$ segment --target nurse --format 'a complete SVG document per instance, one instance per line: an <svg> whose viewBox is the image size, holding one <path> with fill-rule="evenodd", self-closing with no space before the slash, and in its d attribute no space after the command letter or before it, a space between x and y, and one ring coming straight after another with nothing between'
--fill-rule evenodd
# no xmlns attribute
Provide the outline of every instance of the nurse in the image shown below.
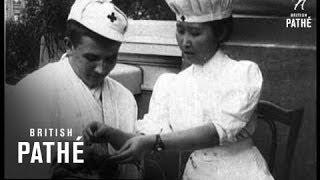
<svg viewBox="0 0 320 180"><path fill-rule="evenodd" d="M255 124L251 117L258 102L260 96L263 80L260 69L256 63L246 60L234 60L228 57L220 48L220 44L227 39L231 31L232 25L231 0L165 0L176 15L177 20L176 27L176 38L184 60L190 62L191 66L177 74L163 74L156 82L150 102L149 111L142 120L139 120L136 127L138 134L127 134L97 122L89 125L83 134L91 141L107 141L120 149L110 158L120 163L131 163L142 157L144 153L155 151L193 151L184 170L183 179L194 179L237 180L241 179L264 180L273 180L266 163L259 151L254 145L251 137L255 128Z"/></svg>

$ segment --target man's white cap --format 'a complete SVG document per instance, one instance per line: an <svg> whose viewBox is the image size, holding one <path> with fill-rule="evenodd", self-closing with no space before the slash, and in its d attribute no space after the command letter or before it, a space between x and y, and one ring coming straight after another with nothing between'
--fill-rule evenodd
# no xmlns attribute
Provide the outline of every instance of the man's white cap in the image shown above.
<svg viewBox="0 0 320 180"><path fill-rule="evenodd" d="M111 0L76 0L72 6L67 20L74 20L80 23L89 29L105 37L113 40L122 42L124 39L124 33L126 32L128 24L127 18L125 14L121 10L111 3Z"/></svg>
<svg viewBox="0 0 320 180"><path fill-rule="evenodd" d="M176 15L177 21L194 22L200 22L198 23L223 19L231 16L232 12L232 0L166 0L167 3L171 9Z"/></svg>

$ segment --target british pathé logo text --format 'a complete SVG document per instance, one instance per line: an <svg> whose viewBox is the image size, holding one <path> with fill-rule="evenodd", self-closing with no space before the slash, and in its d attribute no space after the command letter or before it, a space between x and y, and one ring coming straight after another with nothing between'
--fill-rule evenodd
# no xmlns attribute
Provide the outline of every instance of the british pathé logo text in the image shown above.
<svg viewBox="0 0 320 180"><path fill-rule="evenodd" d="M79 158L78 155L83 154L83 150L78 148L84 145L84 141L80 141L83 136L77 136L76 141L72 142L32 142L34 143L26 142L18 142L18 163L23 163L24 156L27 156L31 154L31 158L29 162L32 163L52 163L51 158L53 154L57 159L57 163L69 163L69 148L72 143L72 163L84 163L84 159ZM48 128L31 128L29 132L30 137L72 137L72 128L68 129L60 128L62 129ZM45 149L45 154L47 155L43 159L43 149ZM64 155L64 159L62 158Z"/></svg>
<svg viewBox="0 0 320 180"><path fill-rule="evenodd" d="M299 0L295 3L294 10L297 10L297 8L300 4L301 10L304 10L304 5L306 1L307 0Z"/></svg>
<svg viewBox="0 0 320 180"><path fill-rule="evenodd" d="M303 11L305 10L304 6L306 2L306 0L295 0L294 5L294 12L292 13L290 13L290 18L286 18L286 27L289 28L311 28L312 22L312 20L310 16L305 12ZM299 7L301 8L298 8Z"/></svg>

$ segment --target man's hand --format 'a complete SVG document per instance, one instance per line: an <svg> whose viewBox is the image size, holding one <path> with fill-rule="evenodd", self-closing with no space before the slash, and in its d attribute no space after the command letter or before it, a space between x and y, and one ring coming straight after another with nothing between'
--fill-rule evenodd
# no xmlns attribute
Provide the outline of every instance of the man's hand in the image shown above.
<svg viewBox="0 0 320 180"><path fill-rule="evenodd" d="M93 143L107 143L109 138L108 137L107 132L109 128L110 127L102 123L98 122L95 121L86 126L86 127L83 131L84 143L85 145L89 145Z"/></svg>
<svg viewBox="0 0 320 180"><path fill-rule="evenodd" d="M133 163L137 162L141 160L145 152L151 151L154 143L155 141L155 136L145 136L139 135L141 136L137 136L133 137L127 141L126 142L120 149L120 150L115 152L109 159L110 160L114 161L121 164L128 163Z"/></svg>

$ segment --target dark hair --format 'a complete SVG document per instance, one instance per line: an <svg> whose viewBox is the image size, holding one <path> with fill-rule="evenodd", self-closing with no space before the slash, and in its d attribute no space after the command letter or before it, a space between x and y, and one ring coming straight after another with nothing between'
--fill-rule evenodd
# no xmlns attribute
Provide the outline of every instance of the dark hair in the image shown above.
<svg viewBox="0 0 320 180"><path fill-rule="evenodd" d="M94 32L86 27L80 23L74 20L68 20L67 23L66 31L65 35L70 38L71 42L76 48L79 44L82 36L87 36L100 41L104 41L104 43L113 43L118 42L113 40L102 36Z"/></svg>
<svg viewBox="0 0 320 180"><path fill-rule="evenodd" d="M212 21L208 22L209 26L211 26L212 30L216 37L219 37L219 40L221 36L223 36L220 42L218 42L219 44L228 40L233 29L233 19L231 15L230 17L219 20Z"/></svg>

